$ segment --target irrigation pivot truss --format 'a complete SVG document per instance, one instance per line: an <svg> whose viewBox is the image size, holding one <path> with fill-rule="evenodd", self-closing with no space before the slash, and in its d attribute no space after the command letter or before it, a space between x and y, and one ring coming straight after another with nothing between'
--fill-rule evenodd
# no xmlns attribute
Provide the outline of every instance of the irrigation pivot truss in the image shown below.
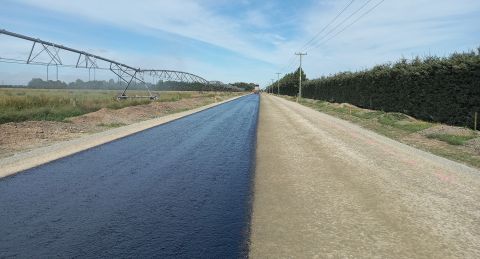
<svg viewBox="0 0 480 259"><path fill-rule="evenodd" d="M19 39L28 41L32 43L28 56L23 59L19 59L0 57L0 62L9 63L39 65L47 66L47 76L49 66L55 66L57 69L57 80L58 78L58 67L84 68L89 70L109 70L125 83L125 88L117 99L124 99L134 97L141 97L153 99L159 98L152 94L145 80L146 74L156 80L175 81L193 84L198 84L202 90L209 85L209 81L199 76L187 72L171 70L151 69L145 69L137 68L106 58L83 51L16 33L5 30L0 30L0 34L2 34ZM149 96L128 96L127 91L134 81L144 85L149 93ZM74 61L69 62L65 62L62 56L66 53L77 55Z"/></svg>

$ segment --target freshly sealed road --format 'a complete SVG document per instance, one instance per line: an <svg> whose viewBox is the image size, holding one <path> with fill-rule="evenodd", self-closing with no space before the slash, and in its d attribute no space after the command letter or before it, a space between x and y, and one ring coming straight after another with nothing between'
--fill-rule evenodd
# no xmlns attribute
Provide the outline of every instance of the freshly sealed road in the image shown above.
<svg viewBox="0 0 480 259"><path fill-rule="evenodd" d="M251 188L251 178L254 168L257 115L259 99L257 95L250 95L210 109L127 137L29 170L0 180L0 257L68 258L73 257L131 257L230 258L245 256L249 231Z"/></svg>

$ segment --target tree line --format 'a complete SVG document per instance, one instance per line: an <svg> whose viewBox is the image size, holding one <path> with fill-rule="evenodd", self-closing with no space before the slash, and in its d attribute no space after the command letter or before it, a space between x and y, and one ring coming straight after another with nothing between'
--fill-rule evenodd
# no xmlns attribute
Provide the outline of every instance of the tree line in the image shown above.
<svg viewBox="0 0 480 259"><path fill-rule="evenodd" d="M228 85L218 84L209 84L207 85L199 83L195 83L172 81L165 81L161 80L154 84L150 83L142 84L144 83L133 82L130 84L129 89L136 90L144 90L146 84L151 90L162 91L236 91L240 90L249 91L254 88L252 83L245 83L241 82ZM69 83L57 80L51 80L45 81L40 78L34 78L24 87L36 89L91 89L114 90L120 90L126 88L126 83L122 81L116 81L112 79L108 80L104 80L84 81L80 79ZM22 86L7 86L5 85L1 87L13 88L17 88Z"/></svg>
<svg viewBox="0 0 480 259"><path fill-rule="evenodd" d="M243 91L252 91L256 85L255 83L235 82L237 83L230 83L230 85L243 89L245 90Z"/></svg>
<svg viewBox="0 0 480 259"><path fill-rule="evenodd" d="M475 112L480 112L480 48L475 51L455 53L447 57L430 56L423 58L417 57L411 60L401 59L396 62L376 66L370 69L354 72L343 72L328 76L302 82L302 97L340 103L349 103L364 108L380 110L388 112L401 112L423 120L438 122L454 125L472 127ZM298 93L298 70L292 75L288 74L280 80L280 94L293 95ZM276 82L270 86L276 92ZM296 83L291 80L295 80L296 73Z"/></svg>

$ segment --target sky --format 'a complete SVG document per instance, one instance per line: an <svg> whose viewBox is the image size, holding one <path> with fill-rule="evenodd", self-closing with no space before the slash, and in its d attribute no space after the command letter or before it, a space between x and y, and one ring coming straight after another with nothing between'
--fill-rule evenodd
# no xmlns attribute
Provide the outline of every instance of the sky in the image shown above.
<svg viewBox="0 0 480 259"><path fill-rule="evenodd" d="M404 58L429 55L446 56L452 53L477 49L480 45L480 0L327 0L176 0L99 1L95 0L1 0L0 28L86 51L136 67L187 71L210 80L219 80L226 83L239 82L253 82L265 86L278 76L274 73L286 73L294 71L299 65L298 57L293 54L299 51L308 52L303 58L303 68L309 79L345 71L355 71ZM5 84L25 84L33 77L46 78L46 71L44 67L0 63L0 81ZM0 34L0 57L26 59L31 48L31 44ZM59 68L59 80L72 81L78 78L85 80L89 78L87 70ZM108 70L94 75L99 79L115 78ZM56 71L49 69L50 80ZM339 18L333 20L343 10ZM304 48L306 42L312 43Z"/></svg>

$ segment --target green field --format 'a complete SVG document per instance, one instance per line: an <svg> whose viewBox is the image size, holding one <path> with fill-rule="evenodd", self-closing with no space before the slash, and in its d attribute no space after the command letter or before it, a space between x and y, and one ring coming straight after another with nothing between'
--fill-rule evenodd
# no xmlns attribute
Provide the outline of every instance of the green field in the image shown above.
<svg viewBox="0 0 480 259"><path fill-rule="evenodd" d="M30 120L39 120L62 121L66 118L96 111L102 108L119 109L125 107L146 104L152 101L145 99L139 99L117 100L116 97L120 92L113 90L83 90L43 89L5 88L0 88L0 123L14 122L18 122ZM186 98L190 98L200 96L214 96L214 93L183 92L153 92L160 97L156 102L177 101ZM146 91L129 91L128 95L146 95Z"/></svg>

